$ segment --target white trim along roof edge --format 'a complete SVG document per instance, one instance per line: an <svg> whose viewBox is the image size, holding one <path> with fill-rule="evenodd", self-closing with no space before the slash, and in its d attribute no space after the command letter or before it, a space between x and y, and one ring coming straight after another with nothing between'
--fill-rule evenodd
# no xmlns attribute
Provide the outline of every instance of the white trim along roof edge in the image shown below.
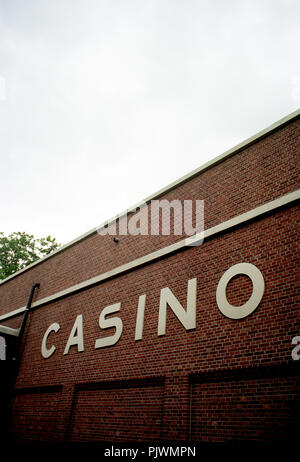
<svg viewBox="0 0 300 462"><path fill-rule="evenodd" d="M201 233L192 237L183 239L175 243L150 253L89 279L39 300L32 303L32 308L38 308L67 296L71 295L82 290L87 289L99 283L128 271L136 269L148 263L150 263L171 253L177 251L190 247L191 241L195 243L197 240L204 241L223 232L227 231L239 225L245 224L251 220L260 218L266 214L277 210L300 199L300 189L282 196L272 201L266 203L208 229ZM26 310L26 305L0 316L0 321L5 320L20 314Z"/></svg>
<svg viewBox="0 0 300 462"><path fill-rule="evenodd" d="M131 207L101 224L64 245L53 252L22 269L13 274L0 282L0 286L5 283L26 271L50 258L96 233L98 229L108 225L114 221L129 213L133 213L141 204L150 202L151 200L156 199L182 184L190 180L205 171L220 163L226 159L238 153L249 146L274 132L296 119L300 117L300 109L299 109L286 116L242 142L194 170L175 181Z"/></svg>
<svg viewBox="0 0 300 462"><path fill-rule="evenodd" d="M16 329L5 326L0 325L0 335L3 334L7 335L12 336L18 337L19 335L20 329Z"/></svg>

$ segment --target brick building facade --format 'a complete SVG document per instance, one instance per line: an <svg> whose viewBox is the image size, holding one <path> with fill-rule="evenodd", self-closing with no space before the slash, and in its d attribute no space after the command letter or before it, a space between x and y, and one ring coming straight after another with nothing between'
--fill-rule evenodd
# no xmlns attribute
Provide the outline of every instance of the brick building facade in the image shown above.
<svg viewBox="0 0 300 462"><path fill-rule="evenodd" d="M299 170L299 143L300 113L298 110L195 171L146 199L149 208L152 199L184 200L201 199L205 204L205 229L203 245L189 246L181 236L121 235L116 243L111 235L101 236L94 229L40 261L0 283L0 333L10 346L17 338L32 284L41 284L35 294L20 347L20 356L9 416L9 437L15 441L176 441L268 441L289 439L299 433L300 397L299 361L292 358L292 339L300 334L298 272ZM216 294L221 280L228 270L244 262L263 277L264 285L261 299L248 316L234 318L224 315L217 303ZM223 290L223 298L238 311L260 289L246 274L236 272ZM193 294L195 298L195 324L184 325L185 313L193 309ZM165 287L171 294L164 308L162 300ZM133 209L118 218L126 221L136 213ZM110 345L101 345L109 337ZM165 333L162 327L165 314Z"/></svg>

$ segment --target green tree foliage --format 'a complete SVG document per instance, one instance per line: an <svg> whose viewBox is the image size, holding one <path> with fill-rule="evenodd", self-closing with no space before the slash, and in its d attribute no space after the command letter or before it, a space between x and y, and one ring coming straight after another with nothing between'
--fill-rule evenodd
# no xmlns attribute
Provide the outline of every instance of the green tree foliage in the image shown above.
<svg viewBox="0 0 300 462"><path fill-rule="evenodd" d="M4 279L11 275L17 271L22 269L39 259L47 255L57 249L60 245L55 239L50 236L38 239L31 235L27 234L24 232L15 232L5 237L4 232L0 232L0 280Z"/></svg>

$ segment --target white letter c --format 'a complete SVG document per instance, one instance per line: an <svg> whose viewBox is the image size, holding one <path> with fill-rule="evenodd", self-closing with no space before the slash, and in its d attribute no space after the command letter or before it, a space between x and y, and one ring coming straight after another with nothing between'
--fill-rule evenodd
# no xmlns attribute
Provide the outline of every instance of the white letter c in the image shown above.
<svg viewBox="0 0 300 462"><path fill-rule="evenodd" d="M51 332L53 331L58 332L58 331L60 328L59 324L58 323L54 323L52 324L51 324L45 333L45 334L43 338L41 349L41 353L44 358L48 358L55 352L56 348L54 345L50 346L52 347L48 349L46 345L47 340L50 333Z"/></svg>

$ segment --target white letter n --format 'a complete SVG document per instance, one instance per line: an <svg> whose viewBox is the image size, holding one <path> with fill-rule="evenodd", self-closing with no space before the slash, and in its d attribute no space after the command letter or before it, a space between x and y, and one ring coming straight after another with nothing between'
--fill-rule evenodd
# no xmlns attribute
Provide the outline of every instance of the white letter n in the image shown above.
<svg viewBox="0 0 300 462"><path fill-rule="evenodd" d="M188 281L187 302L187 307L186 311L168 287L162 289L160 296L159 318L158 325L158 336L165 335L166 331L166 323L167 305L169 305L172 310L187 331L196 328L196 295L197 279L195 278Z"/></svg>

